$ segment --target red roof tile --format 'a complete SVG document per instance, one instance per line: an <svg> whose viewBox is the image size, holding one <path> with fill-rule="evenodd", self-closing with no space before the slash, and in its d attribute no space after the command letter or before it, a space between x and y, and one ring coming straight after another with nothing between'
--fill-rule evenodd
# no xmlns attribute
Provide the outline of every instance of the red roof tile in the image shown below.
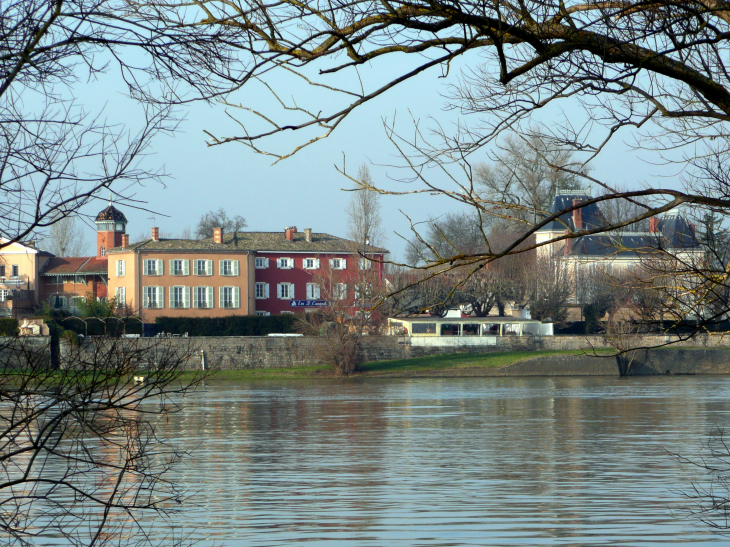
<svg viewBox="0 0 730 547"><path fill-rule="evenodd" d="M107 273L107 265L108 261L106 257L51 257L43 269L41 275L53 275L84 274Z"/></svg>
<svg viewBox="0 0 730 547"><path fill-rule="evenodd" d="M106 274L108 270L108 257L91 257L86 263L82 265L78 272L81 273L101 273Z"/></svg>

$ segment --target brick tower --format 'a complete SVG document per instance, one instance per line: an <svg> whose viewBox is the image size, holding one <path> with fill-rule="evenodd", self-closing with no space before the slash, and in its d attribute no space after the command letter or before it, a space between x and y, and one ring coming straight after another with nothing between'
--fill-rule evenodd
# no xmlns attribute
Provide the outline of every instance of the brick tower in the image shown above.
<svg viewBox="0 0 730 547"><path fill-rule="evenodd" d="M110 202L109 206L98 214L95 220L97 227L97 257L105 256L106 250L122 245L122 237L126 231L127 220L123 213L114 207Z"/></svg>

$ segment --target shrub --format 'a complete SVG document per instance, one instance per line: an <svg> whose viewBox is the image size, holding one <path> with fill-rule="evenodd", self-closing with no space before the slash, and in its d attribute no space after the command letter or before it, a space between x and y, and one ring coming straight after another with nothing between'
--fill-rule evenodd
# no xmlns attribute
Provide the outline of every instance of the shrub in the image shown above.
<svg viewBox="0 0 730 547"><path fill-rule="evenodd" d="M156 324L160 332L179 334L188 333L189 336L262 336L272 333L294 333L295 316L287 314L280 316L232 316L216 318L212 317L156 317Z"/></svg>
<svg viewBox="0 0 730 547"><path fill-rule="evenodd" d="M0 318L0 336L17 336L19 333L18 321L14 318Z"/></svg>

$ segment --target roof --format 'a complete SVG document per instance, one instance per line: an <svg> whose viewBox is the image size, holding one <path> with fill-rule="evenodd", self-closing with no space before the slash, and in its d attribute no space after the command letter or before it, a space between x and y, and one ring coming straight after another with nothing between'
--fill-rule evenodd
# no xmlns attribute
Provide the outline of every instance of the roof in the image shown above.
<svg viewBox="0 0 730 547"><path fill-rule="evenodd" d="M414 323L419 322L459 323L479 323L486 322L493 323L497 322L512 323L540 323L540 320L514 317L487 316L481 317L472 316L468 317L459 317L449 318L432 316L434 317L407 317L389 318L390 321L401 321Z"/></svg>
<svg viewBox="0 0 730 547"><path fill-rule="evenodd" d="M127 222L125 215L120 211L110 204L107 208L98 213L95 221L120 221Z"/></svg>
<svg viewBox="0 0 730 547"><path fill-rule="evenodd" d="M304 232L294 233L292 241L287 240L285 233L281 232L236 232L224 234L222 243L218 244L211 238L201 240L189 239L167 239L161 238L158 242L150 239L132 244L125 248L117 247L107 250L107 254L112 253L136 251L183 251L194 252L227 251L282 252L336 253L354 253L357 244L350 240L323 233L312 233L311 241L306 241ZM368 246L368 253L386 253L389 251L378 247Z"/></svg>
<svg viewBox="0 0 730 547"><path fill-rule="evenodd" d="M557 193L552 202L549 212L554 214L566 209L573 207L573 200L578 199L582 201L593 199L590 195L583 193L571 193L563 191ZM592 229L601 227L607 224L596 203L581 207L582 229ZM559 218L562 222L556 219L541 227L537 232L548 231L556 231L565 232L567 225L571 231L576 229L573 220L573 211L562 214Z"/></svg>
<svg viewBox="0 0 730 547"><path fill-rule="evenodd" d="M105 257L51 257L41 271L41 276L60 275L67 275L78 274L82 275L101 274L106 274L108 261Z"/></svg>

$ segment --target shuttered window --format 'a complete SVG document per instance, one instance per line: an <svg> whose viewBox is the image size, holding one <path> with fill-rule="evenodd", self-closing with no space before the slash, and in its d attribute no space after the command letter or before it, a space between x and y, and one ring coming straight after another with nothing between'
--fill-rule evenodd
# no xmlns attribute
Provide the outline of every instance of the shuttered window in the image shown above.
<svg viewBox="0 0 730 547"><path fill-rule="evenodd" d="M320 298L320 285L315 283L308 283L306 286L306 299L311 300L316 300Z"/></svg>
<svg viewBox="0 0 730 547"><path fill-rule="evenodd" d="M193 288L193 308L206 309L214 307L214 288L212 287L199 286Z"/></svg>
<svg viewBox="0 0 730 547"><path fill-rule="evenodd" d="M126 287L117 287L115 296L116 300L116 304L117 308L122 308L126 307Z"/></svg>
<svg viewBox="0 0 730 547"><path fill-rule="evenodd" d="M176 276L185 276L189 275L189 260L185 259L170 259L170 274Z"/></svg>
<svg viewBox="0 0 730 547"><path fill-rule="evenodd" d="M332 258L334 259L330 259L330 268L334 270L345 270L346 268L346 259L338 258Z"/></svg>
<svg viewBox="0 0 730 547"><path fill-rule="evenodd" d="M145 286L143 289L143 307L150 309L160 309L164 308L164 287L154 286Z"/></svg>
<svg viewBox="0 0 730 547"><path fill-rule="evenodd" d="M219 274L222 276L239 276L239 260L220 260L219 263Z"/></svg>
<svg viewBox="0 0 730 547"><path fill-rule="evenodd" d="M269 260L268 258L260 257L256 257L255 260L255 268L258 269L265 269L269 267Z"/></svg>
<svg viewBox="0 0 730 547"><path fill-rule="evenodd" d="M117 277L124 277L126 273L126 267L125 260L117 260L116 263L116 273Z"/></svg>
<svg viewBox="0 0 730 547"><path fill-rule="evenodd" d="M222 308L231 308L235 309L240 307L240 287L235 287L230 286L228 287L219 287L219 306Z"/></svg>
<svg viewBox="0 0 730 547"><path fill-rule="evenodd" d="M155 259L145 259L143 262L143 275L154 276L159 276L163 275L164 271L164 264L163 260Z"/></svg>
<svg viewBox="0 0 730 547"><path fill-rule="evenodd" d="M320 259L316 258L304 258L303 261L303 268L309 270L316 270L320 268Z"/></svg>
<svg viewBox="0 0 730 547"><path fill-rule="evenodd" d="M257 282L255 285L255 299L265 299L269 298L269 283Z"/></svg>
<svg viewBox="0 0 730 547"><path fill-rule="evenodd" d="M199 259L194 261L194 275L199 276L209 276L213 275L213 261L211 260Z"/></svg>
<svg viewBox="0 0 730 547"><path fill-rule="evenodd" d="M277 296L279 299L290 300L295 298L294 293L294 284L290 283L279 283L277 286Z"/></svg>

